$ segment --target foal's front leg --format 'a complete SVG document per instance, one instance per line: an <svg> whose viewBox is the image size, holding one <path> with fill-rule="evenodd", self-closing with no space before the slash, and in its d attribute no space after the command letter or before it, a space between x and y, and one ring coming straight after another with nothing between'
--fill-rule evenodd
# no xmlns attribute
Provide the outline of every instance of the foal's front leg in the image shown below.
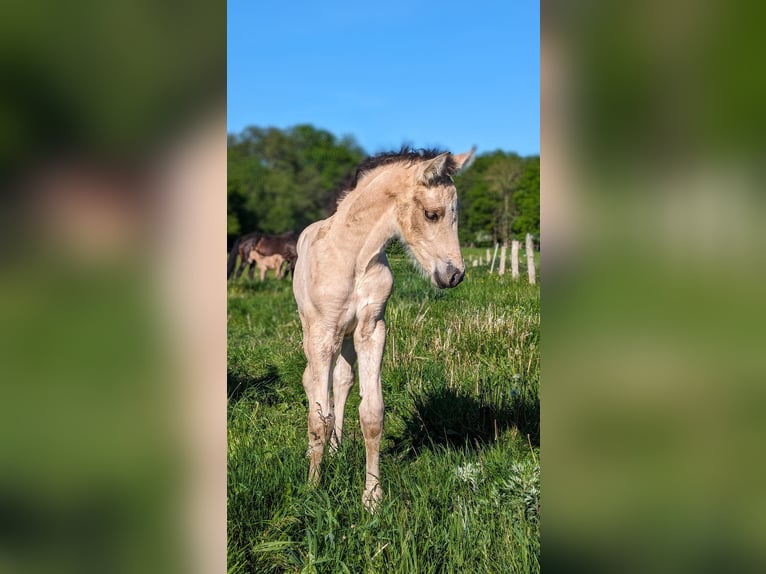
<svg viewBox="0 0 766 574"><path fill-rule="evenodd" d="M309 405L308 422L309 456L309 481L316 484L319 479L319 470L325 447L333 431L335 418L330 400L331 368L335 350L331 343L320 342L315 344L311 344L305 349L308 361L303 377L303 383L307 396Z"/></svg>
<svg viewBox="0 0 766 574"><path fill-rule="evenodd" d="M383 319L376 319L359 325L353 337L358 355L361 403L359 408L360 422L366 449L366 477L363 504L368 511L373 512L382 495L379 480L379 461L380 443L383 430L384 410L381 381L381 365L386 333L385 323Z"/></svg>

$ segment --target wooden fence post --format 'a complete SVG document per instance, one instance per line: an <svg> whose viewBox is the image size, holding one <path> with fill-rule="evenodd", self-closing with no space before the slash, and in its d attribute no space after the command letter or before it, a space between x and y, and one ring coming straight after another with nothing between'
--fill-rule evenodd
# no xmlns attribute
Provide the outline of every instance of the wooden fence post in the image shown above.
<svg viewBox="0 0 766 574"><path fill-rule="evenodd" d="M519 277L519 250L520 242L514 238L511 245L511 261L512 279L516 281Z"/></svg>
<svg viewBox="0 0 766 574"><path fill-rule="evenodd" d="M490 259L491 257L489 248L487 248L486 251L486 264L490 264Z"/></svg>
<svg viewBox="0 0 766 574"><path fill-rule="evenodd" d="M490 274L492 273L494 268L495 260L497 253L498 245L500 244L496 244L495 247L492 257L491 267L490 270Z"/></svg>
<svg viewBox="0 0 766 574"><path fill-rule="evenodd" d="M534 245L532 237L530 233L527 233L526 238L526 246L527 266L529 281L530 284L534 285L536 282L536 277L534 255Z"/></svg>
<svg viewBox="0 0 766 574"><path fill-rule="evenodd" d="M507 247L505 243L501 248L498 273L500 276L504 275L506 262Z"/></svg>

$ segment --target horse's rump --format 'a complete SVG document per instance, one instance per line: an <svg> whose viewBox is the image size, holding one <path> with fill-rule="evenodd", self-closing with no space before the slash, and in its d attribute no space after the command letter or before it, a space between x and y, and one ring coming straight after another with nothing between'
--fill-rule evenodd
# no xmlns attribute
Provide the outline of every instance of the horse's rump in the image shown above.
<svg viewBox="0 0 766 574"><path fill-rule="evenodd" d="M297 256L296 249L298 234L292 230L278 235L262 235L256 243L255 248L260 254L268 256L278 253L288 260Z"/></svg>

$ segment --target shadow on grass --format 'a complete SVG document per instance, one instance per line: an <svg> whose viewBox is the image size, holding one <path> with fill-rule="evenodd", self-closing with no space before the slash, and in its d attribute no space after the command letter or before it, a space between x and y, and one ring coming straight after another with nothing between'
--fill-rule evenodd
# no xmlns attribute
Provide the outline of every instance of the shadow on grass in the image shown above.
<svg viewBox="0 0 766 574"><path fill-rule="evenodd" d="M267 404L272 404L278 400L278 395L276 389L282 380L277 368L273 365L267 365L267 369L264 375L257 377L252 377L237 373L227 372L227 395L229 403L236 403L243 395L255 392L258 396L259 400Z"/></svg>
<svg viewBox="0 0 766 574"><path fill-rule="evenodd" d="M520 397L515 398L512 404L500 407L492 404L483 404L475 398L450 389L440 389L415 399L415 409L411 417L405 420L405 428L400 437L395 437L392 448L394 452L403 453L410 450L414 454L421 449L442 446L448 446L462 448L478 448L497 439L501 434L515 427L524 438L528 435L533 446L539 447L540 427L540 411L539 398L527 399Z"/></svg>
<svg viewBox="0 0 766 574"><path fill-rule="evenodd" d="M245 277L230 280L229 284L231 288L238 289L244 293L248 294L280 292L291 288L292 283L290 277L279 279L274 277L270 272L262 283L257 276L252 280Z"/></svg>

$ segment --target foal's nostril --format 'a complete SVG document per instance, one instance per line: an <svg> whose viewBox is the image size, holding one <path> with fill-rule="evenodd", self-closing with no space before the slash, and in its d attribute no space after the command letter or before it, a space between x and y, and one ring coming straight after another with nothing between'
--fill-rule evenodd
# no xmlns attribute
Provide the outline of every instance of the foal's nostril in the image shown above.
<svg viewBox="0 0 766 574"><path fill-rule="evenodd" d="M464 270L459 269L449 263L446 270L446 274L448 278L448 283L450 287L455 287L461 282L464 277Z"/></svg>

